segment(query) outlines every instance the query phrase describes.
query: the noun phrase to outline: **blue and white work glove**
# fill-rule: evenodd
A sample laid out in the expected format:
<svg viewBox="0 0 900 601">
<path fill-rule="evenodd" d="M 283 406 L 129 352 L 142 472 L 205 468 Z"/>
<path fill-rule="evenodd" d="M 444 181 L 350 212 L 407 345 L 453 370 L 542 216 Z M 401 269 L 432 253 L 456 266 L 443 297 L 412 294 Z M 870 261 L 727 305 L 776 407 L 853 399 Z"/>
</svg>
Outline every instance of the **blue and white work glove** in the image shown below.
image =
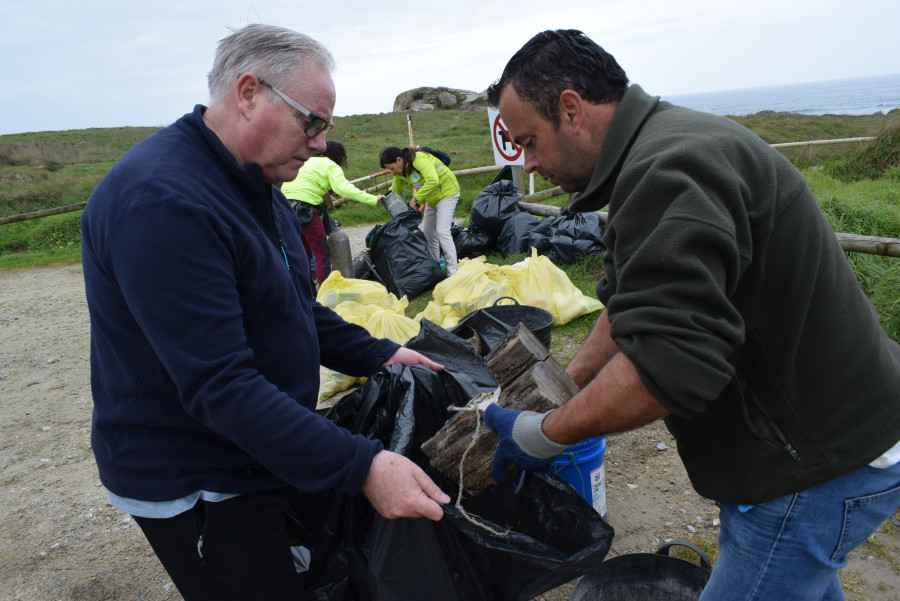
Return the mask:
<svg viewBox="0 0 900 601">
<path fill-rule="evenodd" d="M 499 436 L 499 441 L 492 465 L 492 477 L 497 482 L 502 482 L 506 479 L 509 466 L 514 466 L 514 478 L 517 490 L 521 485 L 524 474 L 521 470 L 529 470 L 546 468 L 560 455 L 567 446 L 550 440 L 542 431 L 542 422 L 549 413 L 539 413 L 531 411 L 521 411 L 506 409 L 492 402 L 484 411 L 484 423 Z"/>
</svg>

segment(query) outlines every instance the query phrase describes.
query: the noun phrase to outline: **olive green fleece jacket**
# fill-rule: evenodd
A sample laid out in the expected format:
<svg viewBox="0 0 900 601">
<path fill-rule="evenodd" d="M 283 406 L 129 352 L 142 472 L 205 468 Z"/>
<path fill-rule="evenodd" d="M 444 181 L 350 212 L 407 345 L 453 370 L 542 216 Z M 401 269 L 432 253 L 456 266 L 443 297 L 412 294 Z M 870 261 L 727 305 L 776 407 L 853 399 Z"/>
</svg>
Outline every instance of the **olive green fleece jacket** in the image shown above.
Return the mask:
<svg viewBox="0 0 900 601">
<path fill-rule="evenodd" d="M 672 415 L 665 420 L 697 492 L 720 501 L 754 504 L 803 490 L 866 466 L 900 440 L 900 346 L 886 335 L 802 174 L 760 138 L 734 121 L 670 105 L 632 84 L 614 114 L 589 184 L 570 203 L 573 211 L 594 211 L 609 205 L 604 272 L 596 291 L 607 307 L 611 335 L 618 349 L 632 361 L 644 385 Z"/>
<path fill-rule="evenodd" d="M 392 190 L 402 196 L 403 190 L 408 186 L 412 188 L 414 197 L 420 202 L 432 207 L 436 206 L 440 201 L 454 196 L 461 191 L 457 179 L 450 169 L 443 164 L 440 159 L 424 151 L 418 151 L 413 160 L 413 168 L 408 176 L 395 174 L 393 179 Z"/>
</svg>

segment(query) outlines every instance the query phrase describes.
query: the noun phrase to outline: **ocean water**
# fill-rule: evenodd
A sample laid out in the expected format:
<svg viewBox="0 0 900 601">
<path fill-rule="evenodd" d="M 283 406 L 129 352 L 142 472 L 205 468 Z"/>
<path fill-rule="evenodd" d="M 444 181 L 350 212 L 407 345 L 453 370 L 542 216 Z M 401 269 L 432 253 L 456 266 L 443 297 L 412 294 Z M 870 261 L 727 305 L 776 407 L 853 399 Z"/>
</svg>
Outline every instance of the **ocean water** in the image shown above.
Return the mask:
<svg viewBox="0 0 900 601">
<path fill-rule="evenodd" d="M 713 114 L 738 116 L 752 114 L 762 111 L 786 112 L 810 115 L 837 114 L 856 115 L 887 113 L 896 108 L 900 108 L 900 74 L 820 82 L 681 95 L 661 96 L 666 100 L 678 105 Z"/>
</svg>

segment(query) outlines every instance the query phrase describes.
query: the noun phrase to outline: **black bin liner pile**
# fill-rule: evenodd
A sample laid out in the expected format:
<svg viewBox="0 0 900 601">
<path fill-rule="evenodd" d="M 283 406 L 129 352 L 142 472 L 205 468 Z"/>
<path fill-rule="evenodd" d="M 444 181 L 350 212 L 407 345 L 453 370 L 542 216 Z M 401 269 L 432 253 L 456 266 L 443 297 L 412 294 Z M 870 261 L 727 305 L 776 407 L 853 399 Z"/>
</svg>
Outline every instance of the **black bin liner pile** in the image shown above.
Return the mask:
<svg viewBox="0 0 900 601">
<path fill-rule="evenodd" d="M 379 279 L 389 291 L 399 298 L 406 296 L 410 299 L 433 287 L 443 279 L 439 262 L 430 254 L 424 234 L 419 228 L 423 216 L 418 210 L 408 210 L 393 217 L 385 223 L 374 227 L 366 236 L 369 257 Z"/>
<path fill-rule="evenodd" d="M 454 500 L 444 507 L 444 518 L 437 523 L 426 519 L 385 520 L 378 515 L 363 496 L 330 491 L 296 496 L 291 527 L 297 542 L 312 550 L 309 568 L 304 574 L 311 601 L 385 600 L 398 601 L 490 601 L 525 601 L 599 568 L 611 545 L 613 530 L 567 482 L 549 474 L 527 473 L 518 491 L 511 480 L 491 487 L 477 496 L 463 498 L 462 509 L 489 528 L 474 524 L 454 504 L 459 486 L 432 469 L 419 447 L 450 418 L 449 406 L 464 406 L 471 397 L 496 389 L 497 380 L 474 348 L 461 338 L 423 319 L 421 332 L 406 345 L 445 365 L 443 372 L 433 372 L 420 366 L 390 365 L 371 377 L 365 385 L 337 402 L 327 416 L 339 425 L 383 442 L 387 449 L 402 454 L 421 466 Z"/>
<path fill-rule="evenodd" d="M 548 217 L 541 221 L 520 207 L 518 202 L 523 195 L 510 180 L 502 180 L 485 187 L 473 202 L 468 229 L 454 225 L 453 234 L 458 256 L 471 258 L 496 252 L 504 256 L 529 252 L 533 246 L 557 265 L 574 263 L 581 256 L 602 256 L 606 246 L 602 243 L 603 231 L 598 215 L 594 213 L 570 213 L 563 208 L 558 216 Z"/>
<path fill-rule="evenodd" d="M 605 250 L 602 226 L 596 213 L 572 214 L 562 208 L 560 215 L 539 220 L 517 204 L 522 194 L 510 180 L 501 180 L 484 188 L 472 205 L 468 228 L 452 225 L 451 232 L 459 258 L 472 258 L 497 252 L 504 256 L 530 252 L 533 246 L 557 265 L 572 264 L 584 255 L 601 257 Z M 411 299 L 432 288 L 443 279 L 440 265 L 429 252 L 423 232 L 419 228 L 423 215 L 417 210 L 408 210 L 373 228 L 366 237 L 368 253 L 364 259 L 354 261 L 354 277 L 363 278 L 371 276 L 385 285 L 389 292 Z"/>
</svg>

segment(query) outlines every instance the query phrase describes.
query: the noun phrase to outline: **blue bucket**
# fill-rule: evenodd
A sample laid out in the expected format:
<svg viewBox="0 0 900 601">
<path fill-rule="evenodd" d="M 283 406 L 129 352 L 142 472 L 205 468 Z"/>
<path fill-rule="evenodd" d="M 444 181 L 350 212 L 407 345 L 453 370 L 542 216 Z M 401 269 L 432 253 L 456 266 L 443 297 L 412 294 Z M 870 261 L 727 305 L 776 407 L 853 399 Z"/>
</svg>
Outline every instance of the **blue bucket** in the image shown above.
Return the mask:
<svg viewBox="0 0 900 601">
<path fill-rule="evenodd" d="M 555 460 L 551 467 L 551 473 L 556 474 L 570 484 L 601 516 L 605 520 L 607 516 L 605 486 L 604 454 L 606 443 L 603 436 L 589 439 L 568 448 Z"/>
</svg>

